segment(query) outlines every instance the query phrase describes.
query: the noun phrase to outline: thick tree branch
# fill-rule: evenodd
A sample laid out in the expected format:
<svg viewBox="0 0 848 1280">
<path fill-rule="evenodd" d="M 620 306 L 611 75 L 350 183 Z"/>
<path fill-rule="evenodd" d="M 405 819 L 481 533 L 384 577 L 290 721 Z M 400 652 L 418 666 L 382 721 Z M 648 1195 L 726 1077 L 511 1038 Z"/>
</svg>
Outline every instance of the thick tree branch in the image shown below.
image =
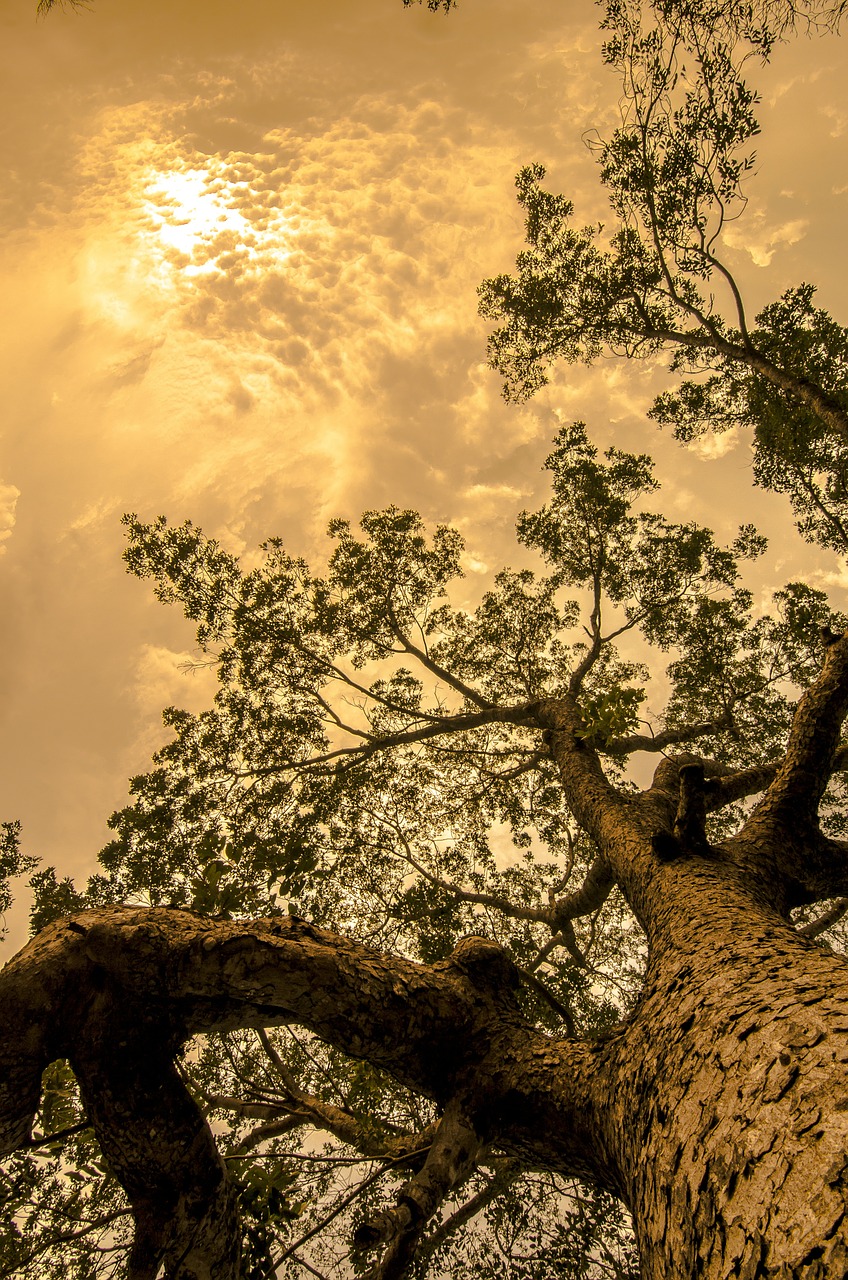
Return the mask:
<svg viewBox="0 0 848 1280">
<path fill-rule="evenodd" d="M 706 807 L 706 783 L 703 766 L 698 763 L 689 763 L 681 766 L 678 772 L 679 784 L 679 796 L 673 831 L 675 837 L 685 848 L 698 853 L 706 853 L 708 848 L 705 831 Z"/>
<path fill-rule="evenodd" d="M 797 932 L 802 936 L 812 939 L 818 937 L 833 925 L 845 917 L 848 912 L 848 896 L 836 900 L 829 909 L 824 912 L 817 918 L 798 928 Z"/>
<path fill-rule="evenodd" d="M 574 698 L 567 696 L 542 701 L 535 707 L 539 722 L 547 727 L 551 751 L 557 765 L 567 804 L 576 821 L 599 848 L 600 859 L 590 873 L 585 889 L 602 902 L 614 882 L 620 884 L 630 905 L 643 927 L 647 925 L 655 864 L 650 845 L 650 826 L 653 820 L 641 806 L 633 803 L 605 777 L 597 752 L 585 737 L 585 724 Z M 572 901 L 567 912 L 568 919 L 577 914 Z"/>
<path fill-rule="evenodd" d="M 732 803 L 764 791 L 773 781 L 780 763 L 779 761 L 770 761 L 765 763 L 722 775 L 715 776 L 718 771 L 711 761 L 704 765 L 712 781 L 712 787 L 706 801 L 707 812 L 717 811 Z"/>
<path fill-rule="evenodd" d="M 730 846 L 747 858 L 767 847 L 775 851 L 778 871 L 790 882 L 800 885 L 814 897 L 833 897 L 845 892 L 846 870 L 843 858 L 833 859 L 834 846 L 820 834 L 817 810 L 836 760 L 843 721 L 848 711 L 848 632 L 828 644 L 820 676 L 798 701 L 789 735 L 786 753 L 763 797 Z"/>
<path fill-rule="evenodd" d="M 655 785 L 662 786 L 676 786 L 678 767 L 688 763 L 696 763 L 702 766 L 710 784 L 705 795 L 707 813 L 719 810 L 734 802 L 765 791 L 774 780 L 782 761 L 774 759 L 742 769 L 735 769 L 711 758 L 683 752 L 660 762 L 654 776 Z M 835 751 L 830 769 L 830 775 L 848 770 L 848 742 L 842 742 Z"/>
<path fill-rule="evenodd" d="M 238 923 L 170 909 L 102 908 L 48 925 L 0 974 L 0 1011 L 6 1034 L 0 1045 L 0 1143 L 6 1152 L 26 1141 L 39 1099 L 41 1072 L 56 1057 L 69 1057 L 101 1148 L 132 1204 L 137 1231 L 129 1271 L 132 1280 L 151 1280 L 163 1270 L 169 1280 L 236 1280 L 240 1237 L 233 1188 L 207 1125 L 173 1065 L 174 1054 L 191 1034 L 297 1022 L 355 1058 L 364 1058 L 416 1092 L 444 1104 L 462 1088 L 466 1097 L 478 1098 L 487 1143 L 495 1130 L 502 1150 L 536 1151 L 535 1159 L 570 1174 L 589 1171 L 605 1186 L 609 1176 L 586 1133 L 587 1097 L 604 1084 L 591 1069 L 598 1047 L 548 1039 L 520 1014 L 515 995 L 518 974 L 501 948 L 480 938 L 465 938 L 447 959 L 429 967 L 392 957 L 287 916 Z M 501 1095 L 515 1100 L 505 1112 L 498 1105 Z"/>
<path fill-rule="evenodd" d="M 754 348 L 734 343 L 713 331 L 698 332 L 656 328 L 651 335 L 659 340 L 675 345 L 716 351 L 734 362 L 747 365 L 752 371 L 812 410 L 822 423 L 843 440 L 848 440 L 848 414 L 842 404 L 810 379 L 787 372 Z"/>
<path fill-rule="evenodd" d="M 580 887 L 565 897 L 557 900 L 554 906 L 553 925 L 564 934 L 566 947 L 578 962 L 585 959 L 576 955 L 569 944 L 569 936 L 573 939 L 572 920 L 594 913 L 603 905 L 616 883 L 614 872 L 607 858 L 599 853 L 592 862 Z"/>
</svg>

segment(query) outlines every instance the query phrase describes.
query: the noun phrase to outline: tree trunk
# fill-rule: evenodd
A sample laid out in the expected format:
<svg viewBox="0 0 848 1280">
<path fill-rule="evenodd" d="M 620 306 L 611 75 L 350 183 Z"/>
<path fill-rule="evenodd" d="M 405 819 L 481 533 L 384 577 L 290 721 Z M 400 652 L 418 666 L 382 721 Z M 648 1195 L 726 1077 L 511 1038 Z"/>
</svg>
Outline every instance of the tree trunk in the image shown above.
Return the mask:
<svg viewBox="0 0 848 1280">
<path fill-rule="evenodd" d="M 755 902 L 729 869 L 697 860 L 667 868 L 669 944 L 651 954 L 644 995 L 634 1016 L 609 1047 L 613 1057 L 607 1139 L 622 1176 L 622 1190 L 632 1210 L 645 1280 L 790 1280 L 843 1280 L 848 1272 L 848 962 L 801 937 L 781 917 Z"/>
</svg>

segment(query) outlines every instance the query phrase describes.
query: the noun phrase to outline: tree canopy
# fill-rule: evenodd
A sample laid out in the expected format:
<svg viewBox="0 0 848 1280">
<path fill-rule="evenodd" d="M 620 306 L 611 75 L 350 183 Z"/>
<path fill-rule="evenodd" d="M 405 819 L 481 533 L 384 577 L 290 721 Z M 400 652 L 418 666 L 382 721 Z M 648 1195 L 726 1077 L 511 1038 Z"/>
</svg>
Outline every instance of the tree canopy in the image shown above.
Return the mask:
<svg viewBox="0 0 848 1280">
<path fill-rule="evenodd" d="M 587 425 L 563 428 L 547 460 L 550 500 L 516 522 L 522 568 L 502 570 L 476 605 L 464 593 L 461 536 L 398 506 L 331 523 L 328 563 L 314 568 L 275 538 L 245 567 L 192 523 L 125 516 L 128 569 L 195 623 L 198 662 L 215 666 L 219 691 L 205 712 L 165 711 L 170 738 L 114 816 L 99 872 L 80 889 L 53 867 L 34 872 L 33 943 L 6 969 L 0 1000 L 12 1032 L 0 1080 L 0 1133 L 5 1141 L 0 1276 L 151 1276 L 369 1275 L 623 1277 L 670 1275 L 664 1235 L 682 1275 L 836 1275 L 848 1256 L 842 1202 L 845 972 L 840 925 L 847 909 L 843 719 L 848 708 L 848 619 L 806 582 L 788 582 L 765 609 L 750 585 L 766 541 L 748 524 L 725 546 L 706 527 L 662 516 L 650 457 L 594 444 Z M 680 381 L 650 411 L 682 439 L 742 424 L 754 435 L 757 483 L 789 493 L 804 537 L 845 551 L 846 330 L 815 306 L 813 286 L 801 283 L 748 322 L 740 290 L 720 253 L 722 228 L 742 209 L 756 131 L 756 94 L 742 75 L 800 25 L 834 27 L 842 7 L 609 3 L 604 54 L 624 83 L 622 126 L 595 147 L 616 223 L 610 228 L 576 228 L 571 202 L 545 190 L 540 165 L 518 175 L 529 240 L 516 271 L 481 287 L 483 313 L 497 322 L 490 353 L 514 400 L 538 390 L 550 361 L 669 352 Z M 817 1220 L 780 1231 L 769 1219 L 769 1201 L 785 1187 L 787 1206 L 817 1193 Z M 25 870 L 14 824 L 5 825 L 0 860 L 4 876 Z"/>
<path fill-rule="evenodd" d="M 674 389 L 660 395 L 648 413 L 684 441 L 737 426 L 752 430 L 757 484 L 789 495 L 804 537 L 846 551 L 846 449 L 848 422 L 845 358 L 848 331 L 815 305 L 815 286 L 802 281 L 751 319 L 721 243 L 724 229 L 745 213 L 747 182 L 755 168 L 758 94 L 747 78 L 753 65 L 796 29 L 838 29 L 844 6 L 613 3 L 604 6 L 604 60 L 619 74 L 623 88 L 621 122 L 610 138 L 591 141 L 613 216 L 610 226 L 576 226 L 572 201 L 544 189 L 544 167 L 531 164 L 517 176 L 518 198 L 526 213 L 527 248 L 519 255 L 516 277 L 497 276 L 481 287 L 481 312 L 499 323 L 490 340 L 490 362 L 504 375 L 506 398 L 521 401 L 546 383 L 545 367 L 557 360 L 592 362 L 602 352 L 636 359 L 669 351 L 671 373 L 685 375 Z"/>
</svg>

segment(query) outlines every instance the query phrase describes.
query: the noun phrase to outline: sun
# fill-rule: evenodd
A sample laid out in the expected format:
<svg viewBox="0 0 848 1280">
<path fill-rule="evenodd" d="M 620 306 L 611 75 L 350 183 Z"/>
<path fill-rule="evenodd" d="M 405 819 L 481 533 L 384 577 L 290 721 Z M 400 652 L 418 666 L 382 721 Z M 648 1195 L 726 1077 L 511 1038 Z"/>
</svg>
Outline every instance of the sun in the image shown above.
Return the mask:
<svg viewBox="0 0 848 1280">
<path fill-rule="evenodd" d="M 221 273 L 227 270 L 220 260 L 225 253 L 230 265 L 235 254 L 244 266 L 256 259 L 269 231 L 259 232 L 254 221 L 241 210 L 249 199 L 241 184 L 230 183 L 206 168 L 187 167 L 180 170 L 150 170 L 144 189 L 144 213 L 153 238 L 160 248 L 160 254 L 185 276 Z"/>
</svg>

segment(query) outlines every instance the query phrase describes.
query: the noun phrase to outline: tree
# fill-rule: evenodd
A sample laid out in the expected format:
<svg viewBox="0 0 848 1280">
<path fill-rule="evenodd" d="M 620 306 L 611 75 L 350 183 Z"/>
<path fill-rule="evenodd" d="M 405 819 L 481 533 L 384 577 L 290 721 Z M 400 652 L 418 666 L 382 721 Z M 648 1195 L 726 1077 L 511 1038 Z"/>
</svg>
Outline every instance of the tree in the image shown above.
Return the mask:
<svg viewBox="0 0 848 1280">
<path fill-rule="evenodd" d="M 649 413 L 684 441 L 737 426 L 752 429 L 756 484 L 789 494 L 803 536 L 845 552 L 848 548 L 848 386 L 846 382 L 848 331 L 814 304 L 815 287 L 800 283 L 749 321 L 739 285 L 722 255 L 722 231 L 745 211 L 745 182 L 756 164 L 757 94 L 742 74 L 754 59 L 768 58 L 775 44 L 801 25 L 810 31 L 839 29 L 844 4 L 751 4 L 728 0 L 666 0 L 647 7 L 633 0 L 611 0 L 604 6 L 605 60 L 621 76 L 622 120 L 610 139 L 593 142 L 613 218 L 611 227 L 574 227 L 572 202 L 543 188 L 544 167 L 532 164 L 517 175 L 518 199 L 526 211 L 527 249 L 519 256 L 517 277 L 499 276 L 481 286 L 481 310 L 500 325 L 490 340 L 490 361 L 504 376 L 507 399 L 523 400 L 546 382 L 545 366 L 556 359 L 590 362 L 603 351 L 636 359 L 669 350 L 672 372 L 688 375 L 675 390 L 660 395 Z"/>
<path fill-rule="evenodd" d="M 337 546 L 322 577 L 274 541 L 249 572 L 193 526 L 128 519 L 128 566 L 196 623 L 201 660 L 217 664 L 221 688 L 209 712 L 165 714 L 174 735 L 112 822 L 114 837 L 84 892 L 47 869 L 36 876 L 35 938 L 0 975 L 6 1029 L 0 1097 L 2 1148 L 22 1152 L 7 1165 L 2 1266 L 13 1274 L 116 1273 L 128 1248 L 130 1276 L 225 1277 L 333 1267 L 334 1223 L 354 1236 L 353 1268 L 384 1279 L 431 1262 L 450 1274 L 592 1276 L 634 1274 L 618 1203 L 631 1208 L 643 1276 L 844 1276 L 846 1269 L 846 960 L 822 940 L 848 909 L 841 728 L 848 706 L 848 622 L 804 583 L 788 584 L 762 616 L 740 574 L 766 548 L 749 526 L 726 548 L 696 524 L 673 524 L 647 508 L 655 487 L 649 459 L 611 448 L 602 458 L 579 423 L 561 432 L 550 460 L 551 502 L 519 520 L 519 540 L 548 570 L 503 572 L 475 611 L 450 606 L 447 586 L 460 575 L 460 538 L 395 508 L 330 528 Z M 483 303 L 506 322 L 492 349 L 516 391 L 532 390 L 546 356 L 584 357 L 605 344 L 629 354 L 675 344 L 684 371 L 707 374 L 661 402 L 691 432 L 732 413 L 755 428 L 763 464 L 816 439 L 840 447 L 842 332 L 801 288 L 748 328 L 737 289 L 716 254 L 716 235 L 747 166 L 735 154 L 754 133 L 753 96 L 741 86 L 736 31 L 761 53 L 804 11 L 663 8 L 647 36 L 632 9 L 609 9 L 609 58 L 625 71 L 633 117 L 599 154 L 621 224 L 607 244 L 569 227 L 566 203 L 542 190 L 539 169 L 521 177 L 531 243 L 517 280 L 490 283 Z M 836 542 L 839 491 L 823 485 L 808 536 Z M 698 288 L 718 274 L 738 309 L 735 329 Z M 695 47 L 697 73 L 674 81 L 675 59 Z M 630 761 L 658 761 L 640 788 Z M 3 867 L 21 868 L 11 827 Z M 457 1233 L 482 1213 L 486 1222 L 457 1243 Z M 309 1172 L 297 1173 L 303 1128 Z"/>
<path fill-rule="evenodd" d="M 550 461 L 554 496 L 543 510 L 520 519 L 519 538 L 549 561 L 550 574 L 504 573 L 473 614 L 449 607 L 445 589 L 460 567 L 458 535 L 438 528 L 429 542 L 414 514 L 393 509 L 364 516 L 362 537 L 340 521 L 327 575 L 319 579 L 275 542 L 250 573 L 193 527 L 129 521 L 129 566 L 197 622 L 200 649 L 219 664 L 221 688 L 209 712 L 168 714 L 175 736 L 112 822 L 116 837 L 101 857 L 106 872 L 38 934 L 2 974 L 5 1039 L 1 1126 L 6 1150 L 27 1139 L 47 1063 L 67 1058 L 78 1081 L 84 1115 L 64 1118 L 94 1128 L 106 1167 L 125 1189 L 136 1218 L 130 1275 L 237 1275 L 238 1200 L 257 1184 L 224 1175 L 252 1149 L 289 1152 L 284 1136 L 307 1120 L 406 1176 L 394 1204 L 366 1204 L 355 1231 L 359 1249 L 384 1249 L 371 1275 L 401 1275 L 419 1241 L 426 1253 L 439 1245 L 434 1214 L 465 1185 L 469 1204 L 534 1168 L 577 1179 L 631 1207 L 645 1275 L 802 1274 L 834 1275 L 844 1267 L 845 960 L 795 926 L 792 913 L 846 893 L 839 807 L 840 727 L 848 705 L 848 637 L 820 594 L 798 583 L 783 590 L 774 617 L 753 618 L 738 566 L 764 549 L 749 527 L 726 549 L 697 525 L 676 525 L 641 507 L 655 487 L 648 458 L 611 450 L 601 459 L 580 426 L 562 432 Z M 262 1029 L 296 1023 L 344 1055 L 342 1102 L 309 1093 L 295 1077 L 304 1057 Z M 617 653 L 616 641 L 634 633 L 672 657 L 665 712 L 645 720 L 645 670 Z M 200 1107 L 254 1120 L 230 1134 L 229 1162 L 222 1161 Z M 178 1057 L 189 1037 L 253 1027 L 260 1037 L 233 1050 L 215 1043 Z M 258 1225 L 299 1215 L 283 1181 L 260 1189 L 278 1199 Z M 627 781 L 624 765 L 638 751 L 659 760 L 649 787 Z M 563 591 L 589 592 L 587 636 L 574 635 L 581 609 Z M 40 912 L 56 913 L 58 885 L 41 877 Z M 636 924 L 647 942 L 643 973 L 632 972 Z M 514 856 L 501 862 L 492 832 L 505 827 Z M 306 1232 L 291 1228 L 277 1255 L 292 1257 Z M 808 688 L 793 708 L 787 686 Z M 372 1068 L 360 1082 L 350 1060 Z"/>
</svg>

